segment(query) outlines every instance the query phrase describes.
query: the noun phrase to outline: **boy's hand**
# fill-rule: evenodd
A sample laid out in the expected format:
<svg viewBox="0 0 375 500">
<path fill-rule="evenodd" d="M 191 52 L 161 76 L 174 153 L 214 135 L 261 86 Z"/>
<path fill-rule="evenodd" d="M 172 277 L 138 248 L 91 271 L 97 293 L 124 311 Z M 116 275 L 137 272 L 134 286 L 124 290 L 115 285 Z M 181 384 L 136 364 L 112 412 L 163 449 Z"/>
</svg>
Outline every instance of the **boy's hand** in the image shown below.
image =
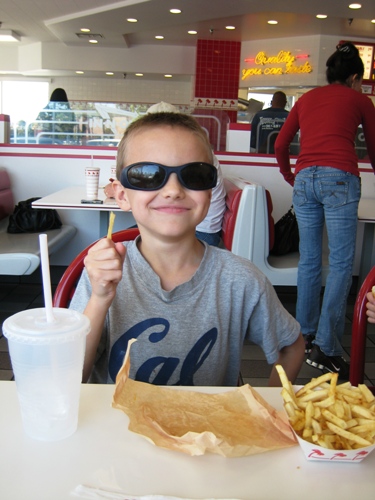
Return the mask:
<svg viewBox="0 0 375 500">
<path fill-rule="evenodd" d="M 368 292 L 366 296 L 368 301 L 366 305 L 367 310 L 366 313 L 368 317 L 368 322 L 371 323 L 375 323 L 375 298 L 372 292 Z"/>
<path fill-rule="evenodd" d="M 114 189 L 111 181 L 110 183 L 105 186 L 104 189 L 104 193 L 107 198 L 115 198 L 115 194 Z"/>
<path fill-rule="evenodd" d="M 92 296 L 102 300 L 105 299 L 110 305 L 115 295 L 117 286 L 122 277 L 122 270 L 126 252 L 125 246 L 121 243 L 114 243 L 111 239 L 103 238 L 92 247 L 85 258 L 84 263 L 88 273 L 92 288 Z"/>
</svg>

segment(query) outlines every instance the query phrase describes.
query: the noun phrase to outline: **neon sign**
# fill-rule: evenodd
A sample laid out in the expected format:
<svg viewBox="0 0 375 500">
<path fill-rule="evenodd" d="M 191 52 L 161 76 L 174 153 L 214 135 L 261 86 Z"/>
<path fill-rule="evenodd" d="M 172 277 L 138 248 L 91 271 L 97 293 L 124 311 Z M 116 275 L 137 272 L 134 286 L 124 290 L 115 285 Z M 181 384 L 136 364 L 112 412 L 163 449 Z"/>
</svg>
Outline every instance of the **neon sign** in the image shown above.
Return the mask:
<svg viewBox="0 0 375 500">
<path fill-rule="evenodd" d="M 268 56 L 264 51 L 260 51 L 254 58 L 246 58 L 244 62 L 253 63 L 258 67 L 242 69 L 242 81 L 252 76 L 265 75 L 301 74 L 306 73 L 310 73 L 314 70 L 312 66 L 307 60 L 302 64 L 296 64 L 296 59 L 306 59 L 310 56 L 306 54 L 294 56 L 290 51 L 280 51 L 276 56 Z"/>
</svg>

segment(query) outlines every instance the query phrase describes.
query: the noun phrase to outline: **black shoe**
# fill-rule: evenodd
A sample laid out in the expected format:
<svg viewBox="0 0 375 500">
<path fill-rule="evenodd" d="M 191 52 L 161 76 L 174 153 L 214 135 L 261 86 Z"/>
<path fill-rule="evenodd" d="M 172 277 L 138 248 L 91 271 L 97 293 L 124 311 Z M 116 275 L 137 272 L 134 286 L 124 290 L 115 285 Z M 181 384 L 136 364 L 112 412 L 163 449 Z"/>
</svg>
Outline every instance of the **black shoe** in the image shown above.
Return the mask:
<svg viewBox="0 0 375 500">
<path fill-rule="evenodd" d="M 312 343 L 315 338 L 315 336 L 311 334 L 309 334 L 302 336 L 304 337 L 305 345 L 305 354 L 309 354 L 311 352 L 313 345 L 313 343 Z"/>
<path fill-rule="evenodd" d="M 349 380 L 349 371 L 350 365 L 343 357 L 339 356 L 328 356 L 324 354 L 318 345 L 314 344 L 310 354 L 306 360 L 306 363 L 321 370 L 325 373 L 327 372 L 338 373 L 340 378 L 338 379 Z"/>
</svg>

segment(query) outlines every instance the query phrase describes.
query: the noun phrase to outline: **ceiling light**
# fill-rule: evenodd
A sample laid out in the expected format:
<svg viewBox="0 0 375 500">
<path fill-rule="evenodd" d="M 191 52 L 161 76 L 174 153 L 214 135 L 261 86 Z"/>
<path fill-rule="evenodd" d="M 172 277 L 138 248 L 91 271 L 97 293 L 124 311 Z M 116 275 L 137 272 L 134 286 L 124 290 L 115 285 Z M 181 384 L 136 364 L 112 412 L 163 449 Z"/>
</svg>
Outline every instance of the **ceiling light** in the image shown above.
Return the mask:
<svg viewBox="0 0 375 500">
<path fill-rule="evenodd" d="M 84 74 L 84 71 L 78 70 L 74 73 L 79 74 Z"/>
<path fill-rule="evenodd" d="M 165 74 L 164 77 L 167 78 L 172 78 L 172 75 L 170 74 Z"/>
<path fill-rule="evenodd" d="M 106 72 L 105 74 L 109 76 L 113 76 L 115 74 L 112 72 Z"/>
<path fill-rule="evenodd" d="M 324 14 L 319 14 L 315 16 L 317 17 L 315 18 L 322 19 L 326 19 L 328 16 Z"/>
<path fill-rule="evenodd" d="M 80 31 L 85 33 L 89 33 L 91 30 L 88 28 L 81 28 Z"/>
<path fill-rule="evenodd" d="M 375 25 L 375 19 L 373 19 L 372 18 L 371 23 L 374 23 Z"/>
<path fill-rule="evenodd" d="M 352 9 L 358 9 L 362 8 L 362 5 L 358 3 L 353 3 L 349 5 L 349 8 Z"/>
<path fill-rule="evenodd" d="M 164 39 L 164 36 L 160 35 L 156 35 L 155 38 L 155 39 L 159 39 L 160 40 Z"/>
<path fill-rule="evenodd" d="M 89 43 L 93 44 L 97 44 L 98 42 L 99 41 L 95 39 L 91 39 L 90 38 Z"/>
<path fill-rule="evenodd" d="M 143 73 L 136 73 L 135 76 L 140 77 L 144 76 L 143 75 Z"/>
<path fill-rule="evenodd" d="M 127 18 L 127 22 L 131 23 L 135 23 L 139 21 L 138 20 L 134 18 Z"/>
<path fill-rule="evenodd" d="M 266 22 L 271 25 L 275 25 L 279 23 L 278 22 L 277 20 L 270 20 Z"/>
<path fill-rule="evenodd" d="M 169 12 L 173 14 L 180 14 L 182 11 L 180 9 L 172 8 Z"/>
<path fill-rule="evenodd" d="M 190 30 L 189 29 L 188 34 L 192 35 L 196 35 L 197 33 L 198 32 L 194 30 Z"/>
<path fill-rule="evenodd" d="M 17 42 L 21 41 L 21 37 L 15 32 L 12 30 L 7 30 L 1 29 L 0 32 L 0 42 Z"/>
<path fill-rule="evenodd" d="M 235 30 L 236 29 L 235 26 L 226 26 L 225 29 L 230 30 Z"/>
</svg>

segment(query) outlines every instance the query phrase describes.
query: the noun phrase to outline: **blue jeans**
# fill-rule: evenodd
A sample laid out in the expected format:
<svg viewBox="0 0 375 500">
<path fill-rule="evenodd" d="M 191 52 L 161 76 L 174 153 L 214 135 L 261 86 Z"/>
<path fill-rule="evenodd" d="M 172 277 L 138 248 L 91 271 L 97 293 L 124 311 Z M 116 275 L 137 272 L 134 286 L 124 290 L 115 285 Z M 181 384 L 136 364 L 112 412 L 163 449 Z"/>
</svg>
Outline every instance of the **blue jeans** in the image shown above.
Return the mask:
<svg viewBox="0 0 375 500">
<path fill-rule="evenodd" d="M 298 223 L 300 238 L 300 260 L 298 265 L 296 318 L 300 323 L 302 333 L 315 335 L 315 342 L 327 356 L 340 356 L 343 351 L 341 342 L 344 331 L 346 304 L 352 280 L 352 271 L 355 251 L 358 205 L 361 194 L 361 178 L 335 168 L 314 166 L 301 170 L 296 177 L 293 192 L 293 203 Z M 322 243 L 324 222 L 326 225 L 329 250 L 329 270 L 321 308 L 320 303 L 322 260 Z"/>
<path fill-rule="evenodd" d="M 221 231 L 216 233 L 208 233 L 204 232 L 196 231 L 196 237 L 201 240 L 206 242 L 208 244 L 213 246 L 217 246 L 220 244 L 221 240 Z"/>
</svg>

